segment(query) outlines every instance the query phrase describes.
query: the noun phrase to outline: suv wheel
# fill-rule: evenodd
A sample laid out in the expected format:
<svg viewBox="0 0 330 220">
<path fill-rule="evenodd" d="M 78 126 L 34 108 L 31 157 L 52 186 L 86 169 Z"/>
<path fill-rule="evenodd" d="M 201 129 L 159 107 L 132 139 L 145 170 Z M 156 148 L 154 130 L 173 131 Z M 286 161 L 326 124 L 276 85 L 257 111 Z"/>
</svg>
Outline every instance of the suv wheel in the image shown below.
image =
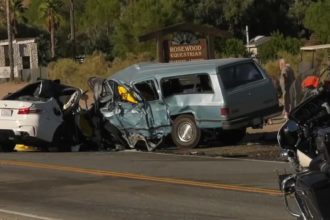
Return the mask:
<svg viewBox="0 0 330 220">
<path fill-rule="evenodd" d="M 224 143 L 226 145 L 233 145 L 238 143 L 245 137 L 246 133 L 246 128 L 241 128 L 241 129 L 223 130 L 221 132 L 219 136 L 220 141 Z"/>
<path fill-rule="evenodd" d="M 181 115 L 174 120 L 173 127 L 171 135 L 174 143 L 178 148 L 193 148 L 197 146 L 198 145 L 201 138 L 201 132 L 200 128 L 197 127 L 194 117 L 190 115 Z"/>
</svg>

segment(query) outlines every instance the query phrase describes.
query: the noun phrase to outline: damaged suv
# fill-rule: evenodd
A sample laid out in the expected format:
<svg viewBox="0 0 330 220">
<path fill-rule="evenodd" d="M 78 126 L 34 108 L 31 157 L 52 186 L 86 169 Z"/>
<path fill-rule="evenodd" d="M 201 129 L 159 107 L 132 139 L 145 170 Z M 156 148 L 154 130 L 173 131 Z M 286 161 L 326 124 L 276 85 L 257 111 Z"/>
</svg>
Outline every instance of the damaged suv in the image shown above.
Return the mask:
<svg viewBox="0 0 330 220">
<path fill-rule="evenodd" d="M 247 127 L 261 127 L 266 119 L 270 118 L 281 112 L 275 88 L 271 80 L 262 68 L 251 59 L 243 58 L 231 58 L 177 63 L 146 63 L 134 65 L 120 71 L 107 79 L 110 80 L 117 80 L 126 83 L 137 90 L 148 104 L 153 110 L 153 118 L 156 118 L 170 121 L 163 122 L 159 121 L 159 124 L 171 124 L 171 128 L 170 134 L 175 145 L 179 147 L 193 148 L 199 144 L 203 137 L 215 136 L 221 141 L 226 144 L 234 144 L 242 140 L 245 135 Z M 170 117 L 161 117 L 164 112 L 164 105 Z M 131 122 L 138 119 L 134 117 L 130 117 Z"/>
</svg>

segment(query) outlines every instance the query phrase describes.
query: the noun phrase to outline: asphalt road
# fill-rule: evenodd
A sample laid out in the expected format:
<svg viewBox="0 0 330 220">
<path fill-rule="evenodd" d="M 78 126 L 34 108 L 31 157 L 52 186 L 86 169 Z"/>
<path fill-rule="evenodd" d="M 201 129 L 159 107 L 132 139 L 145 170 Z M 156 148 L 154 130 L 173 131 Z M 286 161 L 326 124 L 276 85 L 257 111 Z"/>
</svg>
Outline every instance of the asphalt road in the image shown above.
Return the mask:
<svg viewBox="0 0 330 220">
<path fill-rule="evenodd" d="M 214 158 L 135 152 L 90 152 L 68 153 L 38 153 L 0 153 L 0 219 L 99 219 L 130 220 L 134 219 L 151 220 L 183 219 L 192 220 L 196 219 L 255 220 L 270 220 L 293 219 L 286 212 L 281 195 L 277 188 L 276 170 L 288 169 L 288 165 L 280 162 L 275 162 Z"/>
</svg>

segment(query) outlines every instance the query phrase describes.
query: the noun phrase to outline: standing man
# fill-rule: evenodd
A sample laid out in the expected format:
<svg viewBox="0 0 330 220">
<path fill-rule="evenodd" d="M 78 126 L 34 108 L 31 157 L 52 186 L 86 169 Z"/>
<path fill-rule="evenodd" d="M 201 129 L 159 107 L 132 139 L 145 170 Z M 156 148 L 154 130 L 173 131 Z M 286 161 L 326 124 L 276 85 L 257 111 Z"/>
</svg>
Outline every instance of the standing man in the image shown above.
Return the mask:
<svg viewBox="0 0 330 220">
<path fill-rule="evenodd" d="M 286 63 L 286 62 L 282 57 L 280 60 L 279 58 L 280 77 L 280 79 L 279 79 L 283 97 L 284 103 L 284 118 L 286 119 L 288 118 L 288 114 L 291 110 L 292 108 L 292 104 L 290 99 L 290 95 L 289 91 L 291 86 L 295 79 L 294 72 L 290 66 L 290 65 Z"/>
</svg>

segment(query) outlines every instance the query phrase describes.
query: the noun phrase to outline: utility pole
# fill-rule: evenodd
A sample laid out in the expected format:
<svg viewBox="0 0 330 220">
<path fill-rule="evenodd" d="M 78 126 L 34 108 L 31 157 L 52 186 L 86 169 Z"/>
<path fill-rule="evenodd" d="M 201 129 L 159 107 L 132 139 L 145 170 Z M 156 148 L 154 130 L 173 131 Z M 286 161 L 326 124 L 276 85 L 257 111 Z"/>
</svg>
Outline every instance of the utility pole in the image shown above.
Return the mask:
<svg viewBox="0 0 330 220">
<path fill-rule="evenodd" d="M 13 81 L 14 79 L 14 64 L 13 51 L 12 34 L 11 14 L 10 8 L 10 4 L 9 0 L 6 0 L 6 9 L 7 21 L 7 25 L 8 43 L 8 52 L 10 67 L 10 80 Z"/>
<path fill-rule="evenodd" d="M 73 53 L 73 57 L 75 60 L 76 54 L 76 50 L 75 33 L 75 18 L 74 11 L 75 9 L 74 4 L 74 0 L 70 0 L 70 28 L 71 32 L 70 36 L 70 40 L 72 44 Z"/>
</svg>

